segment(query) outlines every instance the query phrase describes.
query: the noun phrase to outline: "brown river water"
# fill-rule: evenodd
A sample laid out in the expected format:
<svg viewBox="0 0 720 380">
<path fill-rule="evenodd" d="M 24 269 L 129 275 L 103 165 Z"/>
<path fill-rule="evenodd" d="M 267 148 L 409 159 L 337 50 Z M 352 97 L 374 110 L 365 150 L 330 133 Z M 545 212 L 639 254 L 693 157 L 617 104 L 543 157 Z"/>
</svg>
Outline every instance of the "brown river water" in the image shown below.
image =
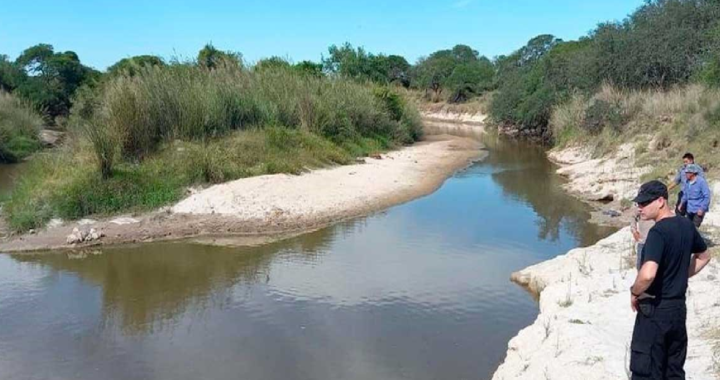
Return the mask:
<svg viewBox="0 0 720 380">
<path fill-rule="evenodd" d="M 537 317 L 537 304 L 530 294 L 508 280 L 511 272 L 564 253 L 574 247 L 591 245 L 614 230 L 588 224 L 589 208 L 561 191 L 561 181 L 540 147 L 469 133 L 484 141 L 490 156 L 453 176 L 436 193 L 379 213 L 280 242 L 255 247 L 221 248 L 179 242 L 118 247 L 86 252 L 14 255 L 0 254 L 0 379 L 485 379 L 489 379 L 505 355 L 509 339 Z"/>
</svg>

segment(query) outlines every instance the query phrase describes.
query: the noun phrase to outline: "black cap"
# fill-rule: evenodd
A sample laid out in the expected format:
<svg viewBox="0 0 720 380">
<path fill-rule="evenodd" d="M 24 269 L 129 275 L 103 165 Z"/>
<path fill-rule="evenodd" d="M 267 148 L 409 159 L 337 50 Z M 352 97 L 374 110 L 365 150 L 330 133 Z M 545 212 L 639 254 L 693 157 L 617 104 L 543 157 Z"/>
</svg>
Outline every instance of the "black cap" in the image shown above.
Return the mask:
<svg viewBox="0 0 720 380">
<path fill-rule="evenodd" d="M 666 185 L 659 181 L 655 180 L 643 184 L 640 188 L 638 194 L 633 201 L 639 204 L 646 203 L 653 201 L 661 197 L 668 199 L 668 190 Z"/>
</svg>

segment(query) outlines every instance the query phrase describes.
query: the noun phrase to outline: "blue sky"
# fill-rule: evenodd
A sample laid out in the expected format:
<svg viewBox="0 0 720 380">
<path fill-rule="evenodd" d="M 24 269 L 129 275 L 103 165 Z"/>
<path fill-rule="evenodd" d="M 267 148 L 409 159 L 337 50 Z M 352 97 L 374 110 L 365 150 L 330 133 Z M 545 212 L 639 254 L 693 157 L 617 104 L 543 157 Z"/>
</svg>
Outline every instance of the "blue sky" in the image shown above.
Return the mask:
<svg viewBox="0 0 720 380">
<path fill-rule="evenodd" d="M 216 47 L 226 50 L 240 51 L 248 62 L 274 55 L 286 57 L 296 62 L 307 59 L 318 61 L 329 45 L 349 42 L 356 46 L 364 46 L 369 52 L 403 55 L 413 64 L 418 57 L 461 43 L 469 45 L 488 57 L 511 52 L 538 34 L 549 33 L 566 40 L 578 38 L 594 28 L 599 22 L 622 19 L 642 4 L 643 0 L 550 0 L 544 1 L 522 0 L 507 0 L 323 1 L 239 1 L 121 0 L 36 0 L 5 2 L 0 13 L 0 54 L 6 54 L 14 59 L 23 49 L 38 43 L 51 43 L 57 51 L 74 50 L 85 64 L 102 69 L 125 57 L 143 54 L 153 54 L 168 57 L 192 58 L 205 43 L 212 42 Z"/>
</svg>

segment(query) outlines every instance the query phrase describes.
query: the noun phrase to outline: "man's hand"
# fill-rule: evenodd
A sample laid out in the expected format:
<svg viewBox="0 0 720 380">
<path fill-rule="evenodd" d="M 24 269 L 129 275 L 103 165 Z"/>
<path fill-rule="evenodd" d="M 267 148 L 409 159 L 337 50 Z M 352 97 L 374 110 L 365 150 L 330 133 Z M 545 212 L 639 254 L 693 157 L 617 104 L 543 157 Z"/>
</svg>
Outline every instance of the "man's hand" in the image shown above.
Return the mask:
<svg viewBox="0 0 720 380">
<path fill-rule="evenodd" d="M 639 307 L 639 302 L 638 297 L 637 297 L 631 293 L 630 296 L 630 300 L 631 308 L 633 312 L 637 312 L 637 311 Z"/>
<path fill-rule="evenodd" d="M 701 217 L 703 217 L 703 216 L 705 213 L 705 211 L 703 210 L 697 210 L 699 211 L 695 214 Z"/>
<path fill-rule="evenodd" d="M 682 203 L 678 206 L 678 210 L 681 212 L 683 212 L 684 206 L 683 208 L 683 203 Z"/>
</svg>

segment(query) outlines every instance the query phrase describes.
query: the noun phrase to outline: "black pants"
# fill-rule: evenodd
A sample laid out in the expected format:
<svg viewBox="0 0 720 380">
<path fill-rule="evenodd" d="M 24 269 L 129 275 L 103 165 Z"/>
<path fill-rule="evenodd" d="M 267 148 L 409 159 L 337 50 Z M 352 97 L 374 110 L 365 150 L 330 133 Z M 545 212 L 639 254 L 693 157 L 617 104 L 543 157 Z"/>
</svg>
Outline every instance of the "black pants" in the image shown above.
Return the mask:
<svg viewBox="0 0 720 380">
<path fill-rule="evenodd" d="M 694 225 L 698 228 L 700 227 L 704 218 L 704 214 L 703 216 L 698 215 L 695 213 L 687 213 L 686 216 L 690 221 L 692 221 Z"/>
<path fill-rule="evenodd" d="M 663 301 L 660 305 L 654 306 L 647 304 L 641 305 L 642 311 L 638 311 L 632 338 L 630 367 L 633 380 L 648 379 L 658 380 L 671 379 L 685 379 L 684 365 L 687 351 L 686 310 L 684 299 L 683 300 Z"/>
</svg>

